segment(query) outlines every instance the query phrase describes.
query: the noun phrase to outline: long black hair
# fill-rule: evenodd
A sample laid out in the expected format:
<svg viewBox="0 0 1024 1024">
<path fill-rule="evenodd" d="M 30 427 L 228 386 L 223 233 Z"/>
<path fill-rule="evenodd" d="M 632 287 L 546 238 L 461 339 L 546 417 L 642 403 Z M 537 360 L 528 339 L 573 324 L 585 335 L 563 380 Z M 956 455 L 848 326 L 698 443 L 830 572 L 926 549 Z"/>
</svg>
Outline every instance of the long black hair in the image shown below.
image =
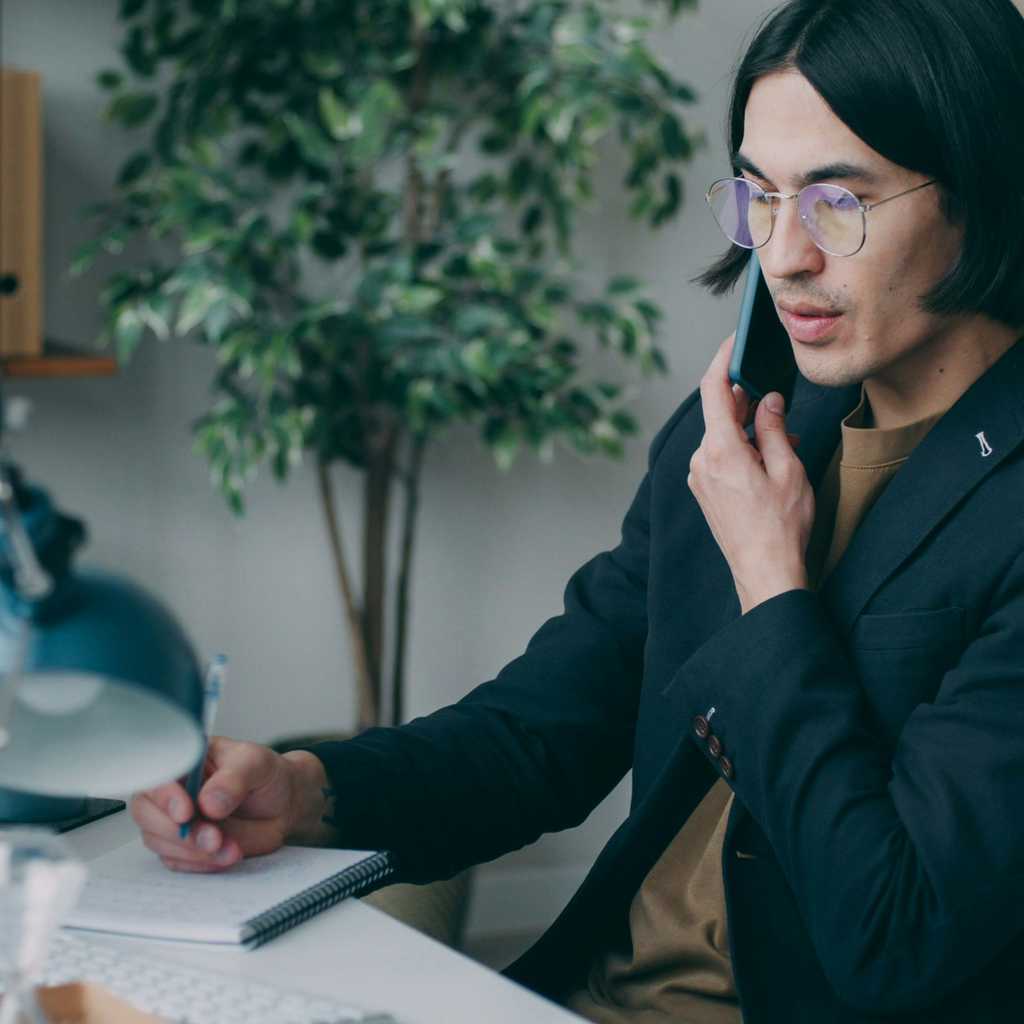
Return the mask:
<svg viewBox="0 0 1024 1024">
<path fill-rule="evenodd" d="M 730 154 L 734 156 L 742 144 L 746 106 L 755 81 L 772 72 L 795 69 L 807 79 L 841 121 L 871 148 L 896 164 L 939 181 L 945 218 L 964 227 L 963 247 L 954 268 L 922 299 L 923 308 L 936 315 L 983 314 L 1014 327 L 1024 326 L 1024 18 L 1010 0 L 791 0 L 767 15 L 737 70 L 728 120 Z M 749 251 L 734 246 L 694 280 L 718 295 L 731 289 L 747 266 Z"/>
</svg>

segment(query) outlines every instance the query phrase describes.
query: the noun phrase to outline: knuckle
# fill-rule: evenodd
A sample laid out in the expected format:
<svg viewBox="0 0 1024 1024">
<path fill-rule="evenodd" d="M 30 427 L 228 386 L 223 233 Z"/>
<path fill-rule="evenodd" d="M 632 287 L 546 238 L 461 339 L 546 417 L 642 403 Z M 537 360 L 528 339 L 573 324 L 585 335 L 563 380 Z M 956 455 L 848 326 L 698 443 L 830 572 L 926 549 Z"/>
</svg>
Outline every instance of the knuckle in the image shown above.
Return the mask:
<svg viewBox="0 0 1024 1024">
<path fill-rule="evenodd" d="M 799 468 L 799 464 L 792 459 L 786 459 L 782 466 L 781 473 L 781 478 L 786 487 L 795 489 L 799 486 L 801 479 L 801 473 Z"/>
<path fill-rule="evenodd" d="M 705 445 L 705 450 L 703 462 L 707 472 L 714 474 L 720 473 L 725 462 L 725 453 L 720 443 L 714 439 L 708 439 Z"/>
</svg>

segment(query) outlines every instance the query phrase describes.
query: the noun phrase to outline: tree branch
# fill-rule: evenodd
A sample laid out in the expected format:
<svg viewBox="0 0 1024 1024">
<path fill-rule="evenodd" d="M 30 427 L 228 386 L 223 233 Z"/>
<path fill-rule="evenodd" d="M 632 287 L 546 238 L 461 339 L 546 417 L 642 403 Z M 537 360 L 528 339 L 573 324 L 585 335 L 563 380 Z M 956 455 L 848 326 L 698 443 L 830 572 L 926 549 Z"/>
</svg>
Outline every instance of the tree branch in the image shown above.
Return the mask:
<svg viewBox="0 0 1024 1024">
<path fill-rule="evenodd" d="M 325 519 L 337 580 L 343 599 L 356 676 L 357 698 L 357 727 L 359 731 L 377 724 L 379 711 L 370 672 L 363 626 L 363 617 L 354 593 L 343 549 L 340 520 L 337 513 L 329 465 L 321 459 L 318 463 L 318 481 L 321 504 Z"/>
<path fill-rule="evenodd" d="M 415 531 L 418 518 L 419 490 L 426 440 L 424 435 L 417 434 L 413 437 L 409 468 L 403 476 L 405 483 L 405 498 L 401 545 L 400 567 L 396 596 L 396 626 L 391 693 L 390 721 L 392 725 L 401 725 L 404 718 L 405 674 L 407 647 L 409 600 L 409 593 L 414 552 Z"/>
</svg>

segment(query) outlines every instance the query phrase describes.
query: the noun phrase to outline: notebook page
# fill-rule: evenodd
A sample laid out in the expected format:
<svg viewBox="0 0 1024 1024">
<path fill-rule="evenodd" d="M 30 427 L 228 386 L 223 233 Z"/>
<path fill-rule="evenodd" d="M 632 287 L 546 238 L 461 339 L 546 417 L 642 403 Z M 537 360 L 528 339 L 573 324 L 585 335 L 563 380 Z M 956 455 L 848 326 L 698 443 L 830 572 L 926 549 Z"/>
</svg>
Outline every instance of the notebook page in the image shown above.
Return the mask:
<svg viewBox="0 0 1024 1024">
<path fill-rule="evenodd" d="M 127 844 L 88 863 L 89 875 L 78 904 L 65 920 L 66 927 L 166 939 L 220 943 L 240 943 L 247 937 L 244 923 L 277 904 L 367 858 L 369 852 L 297 847 L 286 847 L 266 856 L 246 859 L 221 874 L 176 873 L 166 868 L 155 855 L 138 841 Z"/>
</svg>

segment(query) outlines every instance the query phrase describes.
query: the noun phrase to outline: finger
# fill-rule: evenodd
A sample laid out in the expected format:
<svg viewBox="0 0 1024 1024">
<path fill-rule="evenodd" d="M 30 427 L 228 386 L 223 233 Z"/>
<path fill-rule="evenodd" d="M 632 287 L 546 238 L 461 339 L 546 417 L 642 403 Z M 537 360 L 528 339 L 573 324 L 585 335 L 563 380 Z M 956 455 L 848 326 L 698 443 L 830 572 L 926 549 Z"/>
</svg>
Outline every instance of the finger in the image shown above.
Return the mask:
<svg viewBox="0 0 1024 1024">
<path fill-rule="evenodd" d="M 199 809 L 204 816 L 214 820 L 224 819 L 234 812 L 250 793 L 266 784 L 272 776 L 274 769 L 273 752 L 256 744 L 235 741 L 222 737 L 213 737 L 210 742 L 210 761 L 215 767 L 201 789 L 198 797 Z"/>
<path fill-rule="evenodd" d="M 210 864 L 223 867 L 232 865 L 242 858 L 243 854 L 237 843 L 225 840 L 222 844 L 218 838 L 219 848 L 214 852 L 207 851 L 190 842 L 171 840 L 145 833 L 143 839 L 144 845 L 163 860 L 172 860 L 194 864 Z"/>
<path fill-rule="evenodd" d="M 166 809 L 160 806 L 146 793 L 139 793 L 132 796 L 129 808 L 131 816 L 140 830 L 169 837 L 178 835 L 181 821 L 167 813 Z M 190 811 L 184 820 L 188 820 L 191 816 Z M 190 802 L 183 807 L 190 808 Z"/>
<path fill-rule="evenodd" d="M 744 389 L 739 384 L 733 384 L 732 389 L 733 397 L 735 405 L 737 422 L 746 427 L 752 419 L 752 405 L 750 397 Z"/>
<path fill-rule="evenodd" d="M 794 455 L 785 424 L 785 402 L 780 394 L 773 392 L 766 396 L 759 406 L 755 422 L 755 429 L 758 449 L 769 477 L 778 478 L 779 474 L 791 465 Z"/>
<path fill-rule="evenodd" d="M 221 865 L 213 862 L 203 863 L 197 863 L 171 858 L 160 858 L 165 866 L 171 870 L 186 873 L 219 873 L 227 870 L 231 865 Z"/>
<path fill-rule="evenodd" d="M 175 781 L 137 794 L 131 799 L 134 808 L 136 799 L 147 801 L 158 809 L 171 820 L 180 824 L 189 821 L 194 813 L 194 806 L 191 798 L 183 786 Z"/>
<path fill-rule="evenodd" d="M 742 435 L 728 373 L 728 367 L 734 339 L 734 334 L 723 342 L 701 381 L 700 390 L 706 433 L 711 436 L 736 440 Z"/>
<path fill-rule="evenodd" d="M 285 837 L 282 827 L 282 823 L 279 819 L 251 820 L 234 817 L 220 823 L 220 827 L 224 834 L 224 846 L 231 844 L 239 849 L 245 857 L 258 856 L 273 852 L 284 845 Z"/>
</svg>

